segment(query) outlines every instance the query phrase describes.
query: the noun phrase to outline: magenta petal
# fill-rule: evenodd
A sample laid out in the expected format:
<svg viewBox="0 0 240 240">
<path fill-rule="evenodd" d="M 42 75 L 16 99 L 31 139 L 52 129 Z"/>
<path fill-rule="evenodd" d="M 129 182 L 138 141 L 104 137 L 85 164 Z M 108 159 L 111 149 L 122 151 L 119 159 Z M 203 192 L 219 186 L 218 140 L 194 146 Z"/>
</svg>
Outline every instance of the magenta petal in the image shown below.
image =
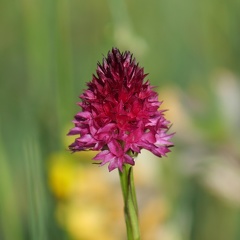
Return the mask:
<svg viewBox="0 0 240 240">
<path fill-rule="evenodd" d="M 86 134 L 77 140 L 80 142 L 95 142 L 95 138 L 94 140 L 90 134 Z"/>
<path fill-rule="evenodd" d="M 97 133 L 97 129 L 96 128 L 93 124 L 92 121 L 89 121 L 89 131 L 92 136 L 93 136 Z"/>
<path fill-rule="evenodd" d="M 113 139 L 112 141 L 108 143 L 108 145 L 110 152 L 111 152 L 115 155 L 117 156 L 121 156 L 123 154 L 123 150 L 121 145 L 120 144 L 120 143 Z"/>
<path fill-rule="evenodd" d="M 104 127 L 99 129 L 95 135 L 95 137 L 99 140 L 109 141 L 110 138 L 111 140 L 111 136 L 112 138 L 114 128 L 116 128 L 116 124 L 112 123 L 105 125 Z"/>
<path fill-rule="evenodd" d="M 90 90 L 86 90 L 84 94 L 84 98 L 91 99 L 92 100 L 96 98 L 95 94 Z"/>
<path fill-rule="evenodd" d="M 122 169 L 121 164 L 119 167 L 118 160 L 115 156 L 114 160 L 113 158 L 108 167 L 109 171 L 111 171 L 115 169 L 120 167 L 120 171 Z"/>
<path fill-rule="evenodd" d="M 171 144 L 173 143 L 168 140 L 171 139 L 174 134 L 175 133 L 167 135 L 165 132 L 163 132 L 159 134 L 156 134 L 156 141 L 155 145 L 159 146 L 166 145 L 164 146 L 171 145 L 173 145 Z"/>
<path fill-rule="evenodd" d="M 103 151 L 97 154 L 93 159 L 96 160 L 102 160 L 106 158 L 108 157 L 106 156 L 110 153 L 109 152 L 108 150 L 103 150 Z"/>
<path fill-rule="evenodd" d="M 99 129 L 98 133 L 102 133 L 103 132 L 108 133 L 117 126 L 116 125 L 115 123 L 110 123 L 108 124 L 107 124 L 103 127 Z"/>
<path fill-rule="evenodd" d="M 107 150 L 105 150 L 96 155 L 93 159 L 96 160 L 102 160 L 100 167 L 101 166 L 102 166 L 108 162 L 110 162 L 110 164 L 115 161 L 116 157 L 117 156 L 115 156 Z"/>
<path fill-rule="evenodd" d="M 73 135 L 80 134 L 81 130 L 81 128 L 77 127 L 75 127 L 71 129 L 67 135 Z"/>
<path fill-rule="evenodd" d="M 144 134 L 143 139 L 143 140 L 148 142 L 151 143 L 155 143 L 156 140 L 155 135 L 153 132 L 148 132 Z"/>
<path fill-rule="evenodd" d="M 162 157 L 162 156 L 166 156 L 166 153 L 170 152 L 170 149 L 165 146 L 161 146 L 161 147 L 152 148 L 151 151 L 151 152 L 157 156 Z"/>
<path fill-rule="evenodd" d="M 91 118 L 91 116 L 90 112 L 80 112 L 76 114 L 75 117 L 78 118 L 82 118 L 87 119 Z"/>
<path fill-rule="evenodd" d="M 133 159 L 133 158 L 126 154 L 124 156 L 124 163 L 127 163 L 131 165 L 135 165 L 135 163 Z"/>
<path fill-rule="evenodd" d="M 134 152 L 140 153 L 140 148 L 137 143 L 126 143 L 124 147 L 124 152 L 126 152 L 130 149 Z"/>
<path fill-rule="evenodd" d="M 139 126 L 137 129 L 131 132 L 130 133 L 127 139 L 127 141 L 134 143 L 132 142 L 137 142 L 141 139 L 143 132 L 143 131 Z"/>
</svg>

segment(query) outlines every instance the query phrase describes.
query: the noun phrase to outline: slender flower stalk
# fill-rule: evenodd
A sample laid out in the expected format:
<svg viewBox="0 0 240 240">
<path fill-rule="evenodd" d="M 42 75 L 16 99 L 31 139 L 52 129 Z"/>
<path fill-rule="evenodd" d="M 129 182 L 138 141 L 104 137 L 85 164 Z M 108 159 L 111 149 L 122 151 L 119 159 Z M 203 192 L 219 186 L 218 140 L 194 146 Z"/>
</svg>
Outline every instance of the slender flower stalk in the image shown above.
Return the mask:
<svg viewBox="0 0 240 240">
<path fill-rule="evenodd" d="M 134 182 L 133 174 L 133 170 L 131 166 L 129 165 L 124 165 L 122 173 L 120 170 L 119 172 L 122 191 L 123 195 L 124 203 L 124 212 L 127 231 L 127 234 L 128 240 L 138 240 L 140 239 L 140 235 L 138 219 L 138 209 L 136 196 Z"/>
<path fill-rule="evenodd" d="M 69 131 L 68 135 L 77 135 L 77 139 L 68 147 L 72 152 L 90 150 L 101 151 L 92 159 L 100 162 L 100 167 L 108 163 L 109 172 L 117 168 L 119 172 L 124 201 L 124 208 L 128 239 L 131 240 L 140 239 L 138 223 L 138 216 L 137 203 L 133 178 L 133 171 L 132 166 L 135 165 L 134 157 L 144 149 L 148 150 L 159 157 L 166 156 L 173 144 L 169 141 L 173 135 L 168 133 L 170 122 L 166 120 L 164 114 L 165 110 L 159 110 L 161 104 L 158 100 L 158 95 L 148 81 L 143 81 L 147 75 L 135 60 L 130 52 L 121 53 L 117 48 L 113 48 L 103 60 L 102 64 L 98 63 L 96 72 L 91 81 L 87 84 L 87 88 L 80 97 L 82 101 L 78 105 L 83 109 L 76 114 L 73 123 L 76 125 Z"/>
</svg>

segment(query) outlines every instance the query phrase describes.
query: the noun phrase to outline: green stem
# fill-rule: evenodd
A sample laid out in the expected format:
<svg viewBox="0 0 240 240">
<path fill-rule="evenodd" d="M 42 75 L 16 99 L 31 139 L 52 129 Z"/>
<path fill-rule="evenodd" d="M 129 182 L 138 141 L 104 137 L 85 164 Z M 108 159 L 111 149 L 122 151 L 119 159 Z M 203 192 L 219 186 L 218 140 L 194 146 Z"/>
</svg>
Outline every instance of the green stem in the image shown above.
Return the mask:
<svg viewBox="0 0 240 240">
<path fill-rule="evenodd" d="M 133 174 L 133 170 L 131 166 L 127 164 L 123 166 L 123 172 L 119 171 L 121 186 L 123 195 L 124 203 L 124 210 L 127 233 L 128 240 L 140 240 L 140 236 L 138 218 L 138 211 L 137 202 L 134 183 Z"/>
</svg>

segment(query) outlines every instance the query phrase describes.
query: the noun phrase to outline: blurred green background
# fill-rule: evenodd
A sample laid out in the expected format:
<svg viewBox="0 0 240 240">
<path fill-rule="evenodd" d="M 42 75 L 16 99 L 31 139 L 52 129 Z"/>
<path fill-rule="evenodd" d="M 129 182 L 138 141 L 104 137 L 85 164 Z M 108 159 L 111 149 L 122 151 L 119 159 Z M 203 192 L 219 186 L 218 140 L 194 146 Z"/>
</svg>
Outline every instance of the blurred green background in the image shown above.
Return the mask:
<svg viewBox="0 0 240 240">
<path fill-rule="evenodd" d="M 173 123 L 172 131 L 177 132 L 174 138 L 175 147 L 166 159 L 157 159 L 145 152 L 140 156 L 135 167 L 136 186 L 139 203 L 141 228 L 143 239 L 152 240 L 240 240 L 240 85 L 239 80 L 240 68 L 240 1 L 234 0 L 171 1 L 163 0 L 106 0 L 98 1 L 60 0 L 56 1 L 42 0 L 0 0 L 0 7 L 0 195 L 0 240 L 70 240 L 125 239 L 125 229 L 122 210 L 122 201 L 117 171 L 108 174 L 107 167 L 99 168 L 91 164 L 92 153 L 82 153 L 71 155 L 67 150 L 67 145 L 72 141 L 65 136 L 72 126 L 71 121 L 74 115 L 79 109 L 75 104 L 80 94 L 96 69 L 96 64 L 114 45 L 122 51 L 130 50 L 148 73 L 151 84 L 159 87 L 159 100 L 164 100 L 163 107 L 168 108 L 167 116 Z"/>
</svg>

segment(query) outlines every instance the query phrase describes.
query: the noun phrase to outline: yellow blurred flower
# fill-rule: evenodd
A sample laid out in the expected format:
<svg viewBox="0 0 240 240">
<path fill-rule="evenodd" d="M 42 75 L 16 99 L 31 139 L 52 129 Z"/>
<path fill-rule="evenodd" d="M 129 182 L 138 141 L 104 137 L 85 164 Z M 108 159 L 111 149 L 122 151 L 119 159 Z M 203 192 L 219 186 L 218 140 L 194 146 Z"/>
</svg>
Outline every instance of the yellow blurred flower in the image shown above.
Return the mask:
<svg viewBox="0 0 240 240">
<path fill-rule="evenodd" d="M 69 158 L 67 158 L 65 154 L 59 153 L 55 153 L 54 155 L 53 153 L 49 160 L 49 168 L 48 166 L 49 172 L 49 185 L 51 189 L 56 197 L 61 199 L 67 197 L 71 191 L 72 186 L 72 182 L 73 182 L 75 178 L 75 174 L 76 170 L 75 165 Z"/>
</svg>

